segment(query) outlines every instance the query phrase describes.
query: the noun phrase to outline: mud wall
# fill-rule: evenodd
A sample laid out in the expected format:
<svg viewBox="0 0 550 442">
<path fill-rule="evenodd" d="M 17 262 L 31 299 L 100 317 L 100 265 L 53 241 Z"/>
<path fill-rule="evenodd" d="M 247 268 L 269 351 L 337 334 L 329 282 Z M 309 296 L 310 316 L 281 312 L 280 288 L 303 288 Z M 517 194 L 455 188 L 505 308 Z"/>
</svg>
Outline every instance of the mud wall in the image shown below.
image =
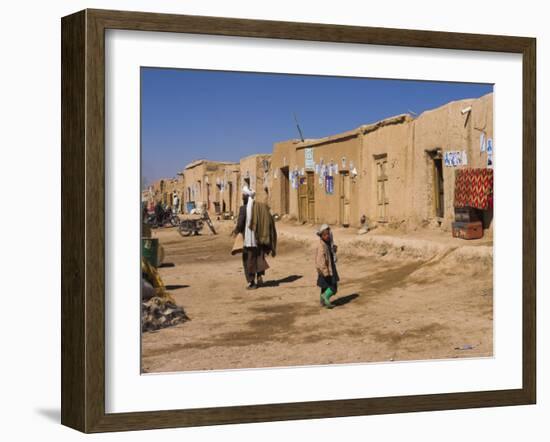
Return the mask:
<svg viewBox="0 0 550 442">
<path fill-rule="evenodd" d="M 439 148 L 444 156 L 446 152 L 455 151 L 465 151 L 467 160 L 467 164 L 451 167 L 443 165 L 444 215 L 440 225 L 446 230 L 450 229 L 450 225 L 454 218 L 454 190 L 455 170 L 466 167 L 481 168 L 487 167 L 487 152 L 482 152 L 480 145 L 480 136 L 493 140 L 494 146 L 493 127 L 493 95 L 489 94 L 475 100 L 463 100 L 451 102 L 439 108 L 425 112 L 412 122 L 413 173 L 411 187 L 414 191 L 411 196 L 412 206 L 410 210 L 413 221 L 433 220 L 436 216 L 434 209 L 434 200 L 435 196 L 433 191 L 434 173 L 433 161 L 430 154 Z M 463 111 L 471 107 L 471 112 Z M 488 227 L 492 230 L 492 222 Z"/>
<path fill-rule="evenodd" d="M 219 190 L 217 200 L 220 204 L 221 212 L 229 213 L 233 215 L 237 213 L 241 203 L 240 179 L 239 164 L 223 166 L 216 175 L 216 184 Z"/>
<path fill-rule="evenodd" d="M 185 190 L 183 191 L 185 204 L 192 200 L 197 208 L 200 204 L 207 209 L 212 216 L 218 208 L 219 212 L 230 211 L 234 212 L 238 209 L 239 203 L 239 165 L 236 163 L 204 161 L 194 165 L 188 166 L 184 171 Z"/>
<path fill-rule="evenodd" d="M 241 183 L 240 187 L 244 186 L 246 180 L 249 180 L 250 187 L 256 192 L 256 200 L 260 202 L 268 203 L 270 191 L 272 184 L 269 178 L 269 174 L 271 158 L 271 154 L 256 154 L 240 159 L 240 173 Z"/>
<path fill-rule="evenodd" d="M 299 147 L 296 153 L 296 165 L 299 170 L 305 167 L 305 148 L 312 148 L 314 164 L 336 165 L 338 170 L 328 174 L 333 179 L 333 193 L 329 193 L 322 176 L 318 174 L 313 173 L 315 207 L 314 212 L 314 223 L 319 224 L 324 223 L 335 224 L 344 222 L 344 217 L 342 203 L 344 188 L 344 174 L 350 174 L 351 168 L 360 168 L 360 138 L 357 132 L 319 144 L 304 145 Z M 349 177 L 349 200 L 350 208 L 349 221 L 350 225 L 359 225 L 359 203 L 361 196 L 359 189 L 359 179 Z M 307 180 L 303 179 L 299 186 L 307 185 Z"/>
<path fill-rule="evenodd" d="M 189 202 L 194 202 L 196 206 L 197 204 L 206 201 L 206 188 L 205 184 L 206 166 L 205 162 L 191 167 L 184 170 L 185 183 L 184 200 L 185 206 Z"/>
<path fill-rule="evenodd" d="M 297 217 L 297 194 L 289 182 L 285 183 L 286 178 L 284 172 L 287 167 L 290 171 L 290 164 L 296 164 L 296 147 L 297 143 L 294 139 L 281 142 L 274 143 L 271 159 L 270 169 L 271 181 L 270 179 L 271 186 L 269 194 L 269 202 L 271 209 L 274 214 L 284 215 L 285 214 L 293 217 Z M 285 203 L 285 199 L 288 199 L 289 211 L 286 213 Z M 285 190 L 288 190 L 288 194 L 285 195 Z"/>
<path fill-rule="evenodd" d="M 454 183 L 456 170 L 464 167 L 487 168 L 487 150 L 481 149 L 481 137 L 492 140 L 494 147 L 493 120 L 493 93 L 480 98 L 455 101 L 425 112 L 414 119 L 408 115 L 397 116 L 346 132 L 321 139 L 303 141 L 291 140 L 275 143 L 272 154 L 255 154 L 241 159 L 239 163 L 200 161 L 187 167 L 182 178 L 177 180 L 167 179 L 152 183 L 152 193 L 155 201 L 172 201 L 166 196 L 176 190 L 184 202 L 207 203 L 209 211 L 214 211 L 217 202 L 221 210 L 236 212 L 241 204 L 241 189 L 246 179 L 255 191 L 257 200 L 269 204 L 273 213 L 299 218 L 299 193 L 307 183 L 307 172 L 313 172 L 313 184 L 308 201 L 313 197 L 313 210 L 309 204 L 304 221 L 316 223 L 342 224 L 344 216 L 349 219 L 349 225 L 358 227 L 363 214 L 371 223 L 382 222 L 386 225 L 412 227 L 429 224 L 448 230 L 454 218 Z M 337 165 L 337 171 L 332 172 L 333 188 L 331 193 L 315 169 L 306 170 L 305 154 L 311 149 L 314 164 Z M 447 152 L 465 152 L 466 163 L 447 167 L 443 158 Z M 348 211 L 343 215 L 344 174 L 349 174 Z M 442 197 L 438 193 L 436 184 L 439 169 L 442 177 Z M 484 213 L 486 224 L 492 230 L 492 213 Z M 297 182 L 292 180 L 292 173 L 298 173 Z"/>
<path fill-rule="evenodd" d="M 411 214 L 411 189 L 409 185 L 410 177 L 414 171 L 410 160 L 411 156 L 411 136 L 410 117 L 401 122 L 363 133 L 361 140 L 361 170 L 358 178 L 360 191 L 359 206 L 359 217 L 364 214 L 370 222 L 400 223 Z"/>
</svg>

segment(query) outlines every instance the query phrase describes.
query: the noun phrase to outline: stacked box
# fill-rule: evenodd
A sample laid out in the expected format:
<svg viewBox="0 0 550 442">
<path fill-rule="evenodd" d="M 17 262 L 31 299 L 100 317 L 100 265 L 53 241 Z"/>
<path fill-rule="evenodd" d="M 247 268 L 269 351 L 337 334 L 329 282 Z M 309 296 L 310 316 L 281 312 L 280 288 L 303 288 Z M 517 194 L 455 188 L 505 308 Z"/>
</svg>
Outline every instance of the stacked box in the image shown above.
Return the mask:
<svg viewBox="0 0 550 442">
<path fill-rule="evenodd" d="M 474 208 L 470 207 L 463 207 L 459 208 L 455 208 L 455 221 L 460 222 L 472 222 L 481 221 L 480 215 L 479 211 Z"/>
<path fill-rule="evenodd" d="M 456 221 L 452 223 L 452 233 L 453 237 L 469 240 L 474 239 L 479 239 L 483 237 L 483 227 L 481 221 L 467 222 Z"/>
</svg>

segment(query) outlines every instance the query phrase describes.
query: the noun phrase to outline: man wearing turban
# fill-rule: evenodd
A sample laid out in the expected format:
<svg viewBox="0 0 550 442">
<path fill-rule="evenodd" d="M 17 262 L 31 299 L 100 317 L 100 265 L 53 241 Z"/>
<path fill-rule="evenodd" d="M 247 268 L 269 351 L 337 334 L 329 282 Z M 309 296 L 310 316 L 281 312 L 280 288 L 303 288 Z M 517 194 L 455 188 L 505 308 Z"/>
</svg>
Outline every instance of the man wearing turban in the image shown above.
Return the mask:
<svg viewBox="0 0 550 442">
<path fill-rule="evenodd" d="M 258 246 L 254 231 L 250 227 L 254 204 L 255 192 L 247 186 L 243 186 L 242 195 L 243 204 L 240 208 L 236 226 L 234 232 L 236 234 L 242 234 L 244 239 L 244 243 L 242 259 L 245 276 L 248 284 L 247 289 L 255 289 L 263 284 L 263 278 L 265 271 L 269 266 L 265 258 L 265 252 L 262 247 Z"/>
</svg>

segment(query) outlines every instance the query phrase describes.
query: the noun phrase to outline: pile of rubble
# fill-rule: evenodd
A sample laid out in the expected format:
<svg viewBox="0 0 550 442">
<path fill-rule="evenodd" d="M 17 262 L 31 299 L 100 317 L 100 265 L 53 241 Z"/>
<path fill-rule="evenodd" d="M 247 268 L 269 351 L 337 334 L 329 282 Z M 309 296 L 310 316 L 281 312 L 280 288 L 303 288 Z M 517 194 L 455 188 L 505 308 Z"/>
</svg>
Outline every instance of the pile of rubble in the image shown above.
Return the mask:
<svg viewBox="0 0 550 442">
<path fill-rule="evenodd" d="M 142 300 L 142 309 L 141 313 L 142 317 L 142 332 L 152 331 L 182 323 L 189 319 L 182 307 L 177 306 L 173 301 L 166 297 L 155 296 L 144 302 Z"/>
<path fill-rule="evenodd" d="M 141 313 L 141 320 L 142 332 L 152 331 L 182 323 L 190 319 L 189 318 L 182 307 L 176 305 L 173 297 L 167 290 L 156 268 L 151 265 L 147 260 L 142 258 L 142 277 L 141 300 L 142 304 Z"/>
</svg>

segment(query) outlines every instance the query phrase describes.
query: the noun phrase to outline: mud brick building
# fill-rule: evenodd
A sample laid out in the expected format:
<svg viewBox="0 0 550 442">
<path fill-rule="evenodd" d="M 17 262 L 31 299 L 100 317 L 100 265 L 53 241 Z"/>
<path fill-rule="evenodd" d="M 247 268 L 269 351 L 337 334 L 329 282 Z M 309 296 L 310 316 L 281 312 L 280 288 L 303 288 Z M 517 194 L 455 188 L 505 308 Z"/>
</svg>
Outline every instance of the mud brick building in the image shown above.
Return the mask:
<svg viewBox="0 0 550 442">
<path fill-rule="evenodd" d="M 238 163 L 231 163 L 220 167 L 215 177 L 216 183 L 216 192 L 214 202 L 215 210 L 217 207 L 218 213 L 226 214 L 232 216 L 236 214 L 241 203 L 241 199 L 239 186 L 240 180 L 240 168 Z"/>
<path fill-rule="evenodd" d="M 181 174 L 182 174 L 184 186 L 183 193 L 183 200 L 186 211 L 189 206 L 188 203 L 197 207 L 202 207 L 209 211 L 210 214 L 216 214 L 235 211 L 238 207 L 239 195 L 241 193 L 234 190 L 239 188 L 239 163 L 223 162 L 204 160 L 198 160 L 187 165 Z"/>
<path fill-rule="evenodd" d="M 181 200 L 183 185 L 183 180 L 182 176 L 177 178 L 166 178 L 160 179 L 151 184 L 148 188 L 142 191 L 142 201 L 147 203 L 151 201 L 155 204 L 159 202 L 171 208 L 173 202 L 172 198 L 174 190 L 177 193 Z"/>
<path fill-rule="evenodd" d="M 415 118 L 408 114 L 397 115 L 341 133 L 318 139 L 288 140 L 274 143 L 272 154 L 254 154 L 241 159 L 239 163 L 214 161 L 202 159 L 188 164 L 176 179 L 163 179 L 154 183 L 141 198 L 152 198 L 170 205 L 172 192 L 176 191 L 183 203 L 182 210 L 187 210 L 189 204 L 206 208 L 211 215 L 235 215 L 241 203 L 241 189 L 245 184 L 256 191 L 256 200 L 269 203 L 272 213 L 313 224 L 327 224 L 360 227 L 362 219 L 367 219 L 368 224 L 411 227 L 428 224 L 448 230 L 454 218 L 455 173 L 460 169 L 492 167 L 493 154 L 493 93 L 478 98 L 455 101 L 425 112 Z M 484 228 L 492 230 L 492 208 L 482 212 Z"/>
<path fill-rule="evenodd" d="M 262 202 L 268 202 L 270 193 L 271 183 L 269 177 L 271 158 L 271 154 L 255 154 L 242 158 L 240 162 L 241 188 L 246 185 L 256 191 L 256 200 Z"/>
<path fill-rule="evenodd" d="M 271 204 L 274 212 L 288 215 L 304 222 L 350 225 L 357 225 L 361 216 L 372 206 L 372 210 L 378 209 L 371 199 L 376 196 L 367 180 L 373 173 L 367 169 L 377 166 L 377 161 L 370 162 L 367 156 L 372 155 L 383 159 L 379 145 L 388 146 L 387 137 L 391 138 L 391 149 L 397 151 L 402 149 L 404 138 L 403 129 L 389 131 L 383 127 L 400 125 L 409 120 L 409 116 L 399 116 L 372 125 L 362 126 L 353 130 L 324 138 L 302 142 L 290 141 L 275 144 L 272 164 L 273 172 L 273 180 Z M 371 137 L 369 147 L 365 146 L 365 133 L 374 132 L 379 129 L 382 133 Z"/>
<path fill-rule="evenodd" d="M 454 217 L 454 182 L 456 170 L 464 168 L 486 168 L 491 157 L 487 148 L 493 145 L 493 93 L 477 99 L 459 100 L 425 112 L 416 118 L 406 114 L 400 115 L 321 139 L 300 141 L 290 140 L 274 144 L 270 170 L 271 182 L 269 200 L 273 213 L 290 216 L 304 222 L 359 226 L 363 216 L 371 222 L 393 225 L 420 225 L 428 223 L 448 229 Z M 485 228 L 492 228 L 492 210 L 484 212 Z"/>
</svg>

